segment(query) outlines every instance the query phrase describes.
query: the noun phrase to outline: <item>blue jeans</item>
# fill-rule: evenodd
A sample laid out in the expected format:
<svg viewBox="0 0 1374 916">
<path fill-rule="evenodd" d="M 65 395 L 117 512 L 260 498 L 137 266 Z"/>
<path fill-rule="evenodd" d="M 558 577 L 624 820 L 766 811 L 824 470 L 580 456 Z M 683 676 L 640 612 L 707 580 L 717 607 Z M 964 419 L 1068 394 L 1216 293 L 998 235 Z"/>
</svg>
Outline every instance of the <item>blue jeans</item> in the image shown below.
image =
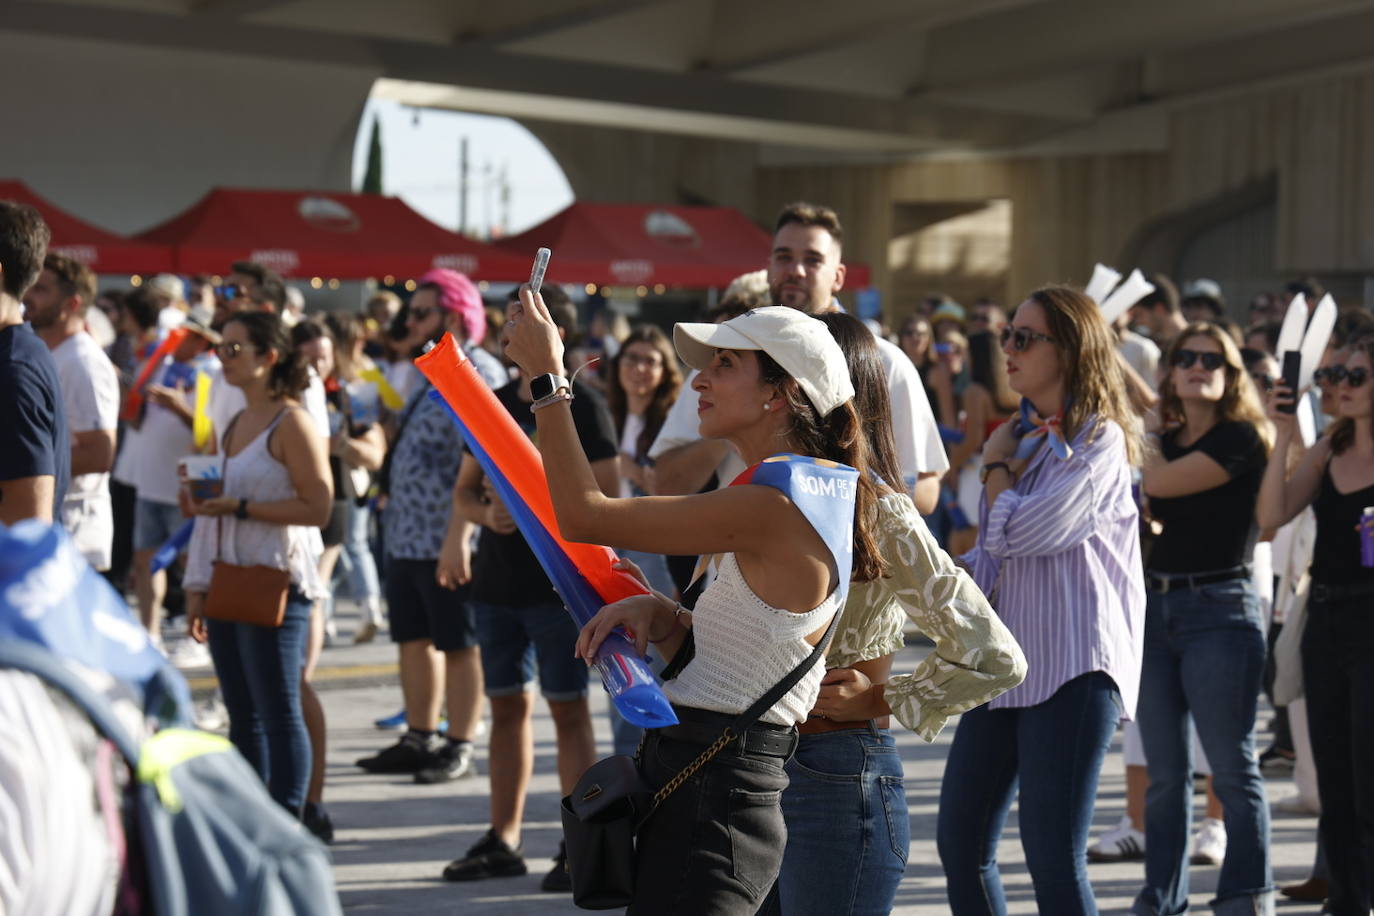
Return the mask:
<svg viewBox="0 0 1374 916">
<path fill-rule="evenodd" d="M 936 840 L 946 877 L 951 911 L 955 916 L 1006 916 L 1006 903 L 997 863 L 997 844 L 1019 783 L 1019 826 L 1027 865 L 1032 877 L 1039 912 L 1059 916 L 1081 916 L 1098 913 L 1085 866 L 1086 847 L 1101 766 L 1121 714 L 1120 696 L 1112 679 L 1103 672 L 1092 672 L 1070 680 L 1046 701 L 1031 707 L 992 710 L 983 705 L 961 716 L 943 775 Z"/>
<path fill-rule="evenodd" d="M 890 731 L 869 725 L 841 731 L 801 736 L 797 752 L 785 768 L 790 781 L 781 801 L 788 835 L 780 875 L 759 916 L 816 914 L 820 916 L 884 916 L 892 911 L 899 883 L 905 870 L 909 846 L 909 820 L 900 756 Z"/>
<path fill-rule="evenodd" d="M 301 814 L 311 770 L 311 749 L 300 702 L 300 682 L 312 603 L 293 590 L 290 596 L 282 627 L 272 628 L 207 619 L 208 642 L 229 719 L 229 739 L 265 781 L 273 798 L 294 816 Z"/>
<path fill-rule="evenodd" d="M 1256 759 L 1253 734 L 1266 650 L 1258 599 L 1248 577 L 1192 588 L 1147 593 L 1144 657 L 1138 715 L 1150 779 L 1146 805 L 1146 881 L 1131 910 L 1140 916 L 1171 916 L 1187 910 L 1189 889 L 1189 850 L 1194 772 L 1189 726 L 1190 715 L 1211 768 L 1214 791 L 1223 805 L 1227 844 L 1212 907 L 1221 914 L 1273 913 L 1274 900 L 1268 850 L 1269 834 L 1268 804 Z"/>
<path fill-rule="evenodd" d="M 371 549 L 369 531 L 371 512 L 370 504 L 359 506 L 351 499 L 346 502 L 345 527 L 345 536 L 342 544 L 341 559 L 349 580 L 351 598 L 360 602 L 370 598 L 375 599 L 380 598 L 381 592 L 378 570 Z"/>
</svg>

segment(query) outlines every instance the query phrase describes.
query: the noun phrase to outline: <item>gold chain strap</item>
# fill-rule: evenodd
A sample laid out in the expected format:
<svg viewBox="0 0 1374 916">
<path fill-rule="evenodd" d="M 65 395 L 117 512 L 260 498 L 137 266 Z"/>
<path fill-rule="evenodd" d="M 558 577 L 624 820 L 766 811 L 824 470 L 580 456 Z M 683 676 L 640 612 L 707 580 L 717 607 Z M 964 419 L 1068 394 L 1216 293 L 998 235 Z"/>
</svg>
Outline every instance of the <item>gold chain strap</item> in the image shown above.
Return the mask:
<svg viewBox="0 0 1374 916">
<path fill-rule="evenodd" d="M 719 737 L 701 755 L 675 775 L 659 790 L 654 794 L 653 803 L 654 810 L 664 800 L 729 744 L 736 737 L 728 725 Z"/>
</svg>

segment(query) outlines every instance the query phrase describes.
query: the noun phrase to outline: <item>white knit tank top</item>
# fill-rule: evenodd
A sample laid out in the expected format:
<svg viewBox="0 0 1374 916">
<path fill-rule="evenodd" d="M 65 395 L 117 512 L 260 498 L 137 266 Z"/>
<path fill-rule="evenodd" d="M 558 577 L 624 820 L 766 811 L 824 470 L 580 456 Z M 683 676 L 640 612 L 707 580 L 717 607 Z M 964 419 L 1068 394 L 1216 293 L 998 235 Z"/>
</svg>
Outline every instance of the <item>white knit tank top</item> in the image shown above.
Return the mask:
<svg viewBox="0 0 1374 916">
<path fill-rule="evenodd" d="M 675 705 L 737 715 L 744 712 L 811 653 L 812 648 L 804 638 L 825 625 L 839 608 L 840 591 L 832 592 L 819 606 L 801 615 L 773 607 L 760 599 L 745 582 L 733 553 L 723 555 L 718 576 L 703 592 L 692 615 L 695 656 L 676 679 L 663 683 L 664 694 Z M 806 719 L 816 700 L 824 673 L 824 661 L 820 661 L 780 700 L 760 717 L 760 721 L 790 726 Z"/>
</svg>

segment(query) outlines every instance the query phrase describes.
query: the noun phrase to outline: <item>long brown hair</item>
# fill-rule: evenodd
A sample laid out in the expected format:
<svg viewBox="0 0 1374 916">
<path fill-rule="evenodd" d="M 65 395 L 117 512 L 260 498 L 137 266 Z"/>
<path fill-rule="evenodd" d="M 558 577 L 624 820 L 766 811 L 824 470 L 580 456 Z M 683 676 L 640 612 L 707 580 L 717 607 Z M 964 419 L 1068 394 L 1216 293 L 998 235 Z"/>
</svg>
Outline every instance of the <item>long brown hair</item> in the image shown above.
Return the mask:
<svg viewBox="0 0 1374 916">
<path fill-rule="evenodd" d="M 623 432 L 628 410 L 628 397 L 619 379 L 620 366 L 630 345 L 639 342 L 649 344 L 661 356 L 663 372 L 660 382 L 652 394 L 643 416 L 644 424 L 636 442 L 636 459 L 647 454 L 680 392 L 682 377 L 675 351 L 665 333 L 655 325 L 642 324 L 634 327 L 621 343 L 606 379 L 607 404 L 613 418 L 618 436 Z"/>
<path fill-rule="evenodd" d="M 1330 437 L 1333 454 L 1341 454 L 1355 443 L 1355 423 L 1350 417 L 1340 417 L 1332 423 L 1328 433 Z M 1374 336 L 1365 336 L 1352 341 L 1348 345 L 1350 355 L 1360 351 L 1368 356 L 1372 366 L 1374 366 Z M 1374 426 L 1371 426 L 1371 436 L 1374 437 Z M 1374 389 L 1371 389 L 1371 396 L 1374 397 Z"/>
<path fill-rule="evenodd" d="M 825 323 L 844 354 L 855 393 L 854 402 L 868 439 L 869 467 L 874 474 L 895 492 L 906 492 L 896 453 L 895 440 L 892 428 L 892 411 L 886 371 L 874 335 L 861 321 L 845 313 L 837 311 L 813 316 Z"/>
<path fill-rule="evenodd" d="M 1067 407 L 1062 425 L 1066 439 L 1072 441 L 1091 420 L 1090 438 L 1096 436 L 1108 421 L 1115 422 L 1123 432 L 1128 459 L 1133 464 L 1139 464 L 1144 452 L 1139 420 L 1130 404 L 1116 348 L 1116 339 L 1103 320 L 1098 305 L 1083 293 L 1070 287 L 1055 285 L 1035 290 L 1027 298 L 1043 308 L 1063 376 Z"/>
<path fill-rule="evenodd" d="M 873 479 L 868 440 L 855 400 L 851 398 L 822 418 L 795 380 L 764 351 L 757 351 L 761 381 L 775 387 L 787 405 L 791 423 L 786 432 L 792 450 L 802 455 L 832 460 L 851 466 L 858 471 L 853 543 L 853 563 L 851 582 L 865 582 L 886 576 L 887 568 L 876 541 L 878 489 Z"/>
<path fill-rule="evenodd" d="M 1223 368 L 1225 381 L 1223 393 L 1217 404 L 1217 422 L 1245 422 L 1254 426 L 1265 446 L 1266 452 L 1272 447 L 1274 435 L 1271 425 L 1265 416 L 1258 391 L 1244 365 L 1240 352 L 1230 335 L 1222 328 L 1212 322 L 1194 322 L 1187 325 L 1166 348 L 1160 363 L 1168 368 L 1159 386 L 1160 408 L 1165 423 L 1186 423 L 1183 405 L 1174 385 L 1172 372 L 1174 356 L 1189 338 L 1200 336 L 1212 340 L 1220 347 L 1224 360 Z"/>
</svg>

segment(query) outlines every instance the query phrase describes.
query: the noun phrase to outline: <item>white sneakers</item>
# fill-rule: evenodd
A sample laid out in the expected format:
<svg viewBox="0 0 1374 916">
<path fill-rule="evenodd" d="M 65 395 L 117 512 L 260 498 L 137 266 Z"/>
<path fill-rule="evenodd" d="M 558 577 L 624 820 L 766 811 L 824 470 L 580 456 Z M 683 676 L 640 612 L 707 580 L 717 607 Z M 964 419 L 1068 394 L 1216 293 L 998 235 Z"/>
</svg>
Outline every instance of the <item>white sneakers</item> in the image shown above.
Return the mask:
<svg viewBox="0 0 1374 916">
<path fill-rule="evenodd" d="M 1118 862 L 1144 859 L 1146 834 L 1134 828 L 1129 817 L 1123 817 L 1117 826 L 1103 834 L 1087 851 L 1088 860 L 1094 862 Z M 1227 837 L 1223 820 L 1212 818 L 1205 818 L 1193 838 L 1190 862 L 1196 865 L 1220 865 L 1225 855 Z"/>
<path fill-rule="evenodd" d="M 1193 850 L 1190 860 L 1192 864 L 1217 866 L 1222 863 L 1226 851 L 1227 837 L 1223 821 L 1215 818 L 1205 818 L 1193 839 Z"/>
<path fill-rule="evenodd" d="M 1144 859 L 1145 837 L 1143 832 L 1134 828 L 1129 816 L 1123 816 L 1118 825 L 1105 833 L 1086 851 L 1088 860 L 1094 862 L 1115 862 Z"/>
</svg>

